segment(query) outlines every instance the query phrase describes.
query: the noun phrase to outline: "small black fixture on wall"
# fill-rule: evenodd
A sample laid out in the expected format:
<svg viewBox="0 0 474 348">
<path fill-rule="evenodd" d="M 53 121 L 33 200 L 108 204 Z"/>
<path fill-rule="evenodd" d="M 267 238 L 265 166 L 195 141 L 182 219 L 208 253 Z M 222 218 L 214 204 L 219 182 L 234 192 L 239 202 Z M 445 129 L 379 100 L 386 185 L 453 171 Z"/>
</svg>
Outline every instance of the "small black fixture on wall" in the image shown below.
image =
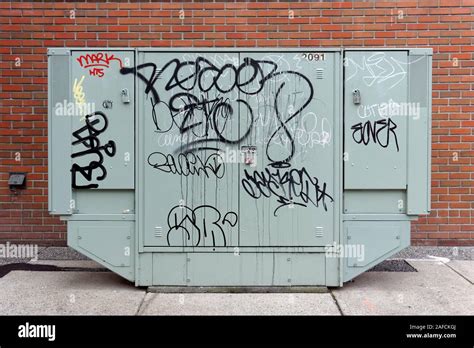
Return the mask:
<svg viewBox="0 0 474 348">
<path fill-rule="evenodd" d="M 18 193 L 18 190 L 25 189 L 26 187 L 26 177 L 27 173 L 21 172 L 10 172 L 9 174 L 9 178 L 8 182 L 10 190 L 15 193 Z"/>
</svg>

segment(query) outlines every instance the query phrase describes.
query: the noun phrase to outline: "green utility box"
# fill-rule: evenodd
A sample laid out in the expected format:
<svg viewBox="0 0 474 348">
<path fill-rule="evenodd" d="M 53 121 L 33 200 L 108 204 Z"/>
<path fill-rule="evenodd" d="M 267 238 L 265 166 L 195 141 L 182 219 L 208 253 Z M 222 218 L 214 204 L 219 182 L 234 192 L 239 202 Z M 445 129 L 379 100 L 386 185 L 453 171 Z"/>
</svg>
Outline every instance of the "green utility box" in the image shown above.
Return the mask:
<svg viewBox="0 0 474 348">
<path fill-rule="evenodd" d="M 431 49 L 116 49 L 52 48 L 48 50 L 49 106 L 49 211 L 67 221 L 69 246 L 140 286 L 340 286 L 410 244 L 410 220 L 430 212 Z"/>
</svg>

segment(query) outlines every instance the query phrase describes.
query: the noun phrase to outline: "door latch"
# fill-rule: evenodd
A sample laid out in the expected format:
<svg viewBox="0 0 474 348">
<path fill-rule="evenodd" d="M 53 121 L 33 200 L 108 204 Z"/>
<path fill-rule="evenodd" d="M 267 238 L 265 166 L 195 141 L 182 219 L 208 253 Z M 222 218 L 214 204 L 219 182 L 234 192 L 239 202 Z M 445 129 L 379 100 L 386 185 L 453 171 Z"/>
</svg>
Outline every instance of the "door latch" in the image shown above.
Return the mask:
<svg viewBox="0 0 474 348">
<path fill-rule="evenodd" d="M 355 105 L 359 105 L 361 103 L 361 99 L 360 90 L 356 89 L 352 92 L 353 98 L 353 102 Z"/>
<path fill-rule="evenodd" d="M 129 92 L 127 88 L 125 88 L 121 90 L 121 99 L 123 103 L 130 103 L 130 99 Z"/>
<path fill-rule="evenodd" d="M 256 146 L 242 146 L 241 149 L 242 162 L 247 165 L 254 167 L 257 165 L 257 150 Z"/>
</svg>

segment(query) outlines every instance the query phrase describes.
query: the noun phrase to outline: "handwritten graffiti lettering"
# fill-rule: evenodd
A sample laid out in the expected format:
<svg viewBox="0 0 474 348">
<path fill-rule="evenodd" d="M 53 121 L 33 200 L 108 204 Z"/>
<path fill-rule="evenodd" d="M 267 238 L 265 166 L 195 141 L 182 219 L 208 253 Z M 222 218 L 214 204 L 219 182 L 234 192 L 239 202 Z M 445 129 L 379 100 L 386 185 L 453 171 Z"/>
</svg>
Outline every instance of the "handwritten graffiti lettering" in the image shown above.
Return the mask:
<svg viewBox="0 0 474 348">
<path fill-rule="evenodd" d="M 247 194 L 256 199 L 263 197 L 269 198 L 276 195 L 279 205 L 274 211 L 274 216 L 277 216 L 277 211 L 282 207 L 290 205 L 296 205 L 306 207 L 311 204 L 317 207 L 322 206 L 326 212 L 328 208 L 326 199 L 333 203 L 333 198 L 326 192 L 327 184 L 319 182 L 318 178 L 311 176 L 304 167 L 300 169 L 287 169 L 273 168 L 273 170 L 267 168 L 263 171 L 254 171 L 252 174 L 245 170 L 242 185 Z"/>
<path fill-rule="evenodd" d="M 193 175 L 198 176 L 203 175 L 208 178 L 212 175 L 218 178 L 222 178 L 225 172 L 225 168 L 220 153 L 213 153 L 204 158 L 203 157 L 193 153 L 180 154 L 176 156 L 169 154 L 165 154 L 161 152 L 154 152 L 148 156 L 148 161 L 149 165 L 158 170 L 168 173 L 184 176 L 188 176 Z"/>
<path fill-rule="evenodd" d="M 397 151 L 399 151 L 399 148 L 396 131 L 397 126 L 391 118 L 386 119 L 382 119 L 375 121 L 368 121 L 364 123 L 358 123 L 352 126 L 350 130 L 353 130 L 352 137 L 356 143 L 361 144 L 368 145 L 371 141 L 380 145 L 381 147 L 386 148 L 390 145 L 390 138 L 394 140 Z"/>
<path fill-rule="evenodd" d="M 384 52 L 378 52 L 370 55 L 370 56 L 362 58 L 362 63 L 360 64 L 350 58 L 346 58 L 345 66 L 354 66 L 354 73 L 348 76 L 346 80 L 349 81 L 361 71 L 363 73 L 362 80 L 366 86 L 371 87 L 376 84 L 389 83 L 388 90 L 398 85 L 407 75 L 406 63 L 398 61 L 393 57 L 387 57 Z"/>
<path fill-rule="evenodd" d="M 80 165 L 74 162 L 71 169 L 72 175 L 72 188 L 97 188 L 98 184 L 94 183 L 83 185 L 77 185 L 77 175 L 80 174 L 83 178 L 89 182 L 93 181 L 93 174 L 96 174 L 95 180 L 101 181 L 105 179 L 107 175 L 106 167 L 103 165 L 104 157 L 103 153 L 110 157 L 114 156 L 116 152 L 116 146 L 114 141 L 110 140 L 105 145 L 101 145 L 99 137 L 108 127 L 108 121 L 106 115 L 99 111 L 85 116 L 86 125 L 75 131 L 72 134 L 75 139 L 72 143 L 73 146 L 83 145 L 83 149 L 70 155 L 73 158 L 80 158 L 84 157 L 90 159 L 88 165 Z"/>
<path fill-rule="evenodd" d="M 331 127 L 327 118 L 319 118 L 313 113 L 309 111 L 301 120 L 299 124 L 295 123 L 287 128 L 293 136 L 295 143 L 299 145 L 301 149 L 312 148 L 318 146 L 324 147 L 330 144 L 331 140 Z M 268 119 L 258 115 L 255 123 L 262 126 L 255 129 L 256 136 L 255 143 L 258 144 L 267 144 L 270 136 L 264 127 L 268 127 L 270 122 Z M 286 145 L 292 140 L 285 135 L 283 135 L 277 138 L 273 138 L 272 143 L 279 145 Z"/>
<path fill-rule="evenodd" d="M 89 71 L 89 75 L 93 76 L 102 77 L 105 75 L 104 70 L 103 68 L 90 68 Z"/>
<path fill-rule="evenodd" d="M 183 116 L 181 122 L 176 123 L 177 117 L 173 117 L 171 125 L 176 124 L 182 135 L 190 131 L 195 138 L 201 138 L 185 145 L 184 150 L 188 149 L 190 145 L 202 143 L 207 143 L 211 141 L 217 141 L 228 144 L 235 144 L 246 138 L 251 130 L 247 128 L 243 135 L 234 139 L 224 133 L 224 129 L 235 119 L 234 112 L 234 108 L 228 99 L 220 98 L 215 98 L 211 100 L 202 97 L 200 99 L 189 93 L 179 93 L 170 98 L 169 110 L 176 115 L 180 114 Z M 252 120 L 253 118 L 253 112 L 244 100 L 236 99 L 237 109 L 245 110 L 246 107 Z M 212 129 L 217 137 L 212 139 L 209 134 Z M 157 120 L 155 109 L 153 107 L 153 119 Z M 158 126 L 156 122 L 158 132 L 163 132 Z"/>
<path fill-rule="evenodd" d="M 77 79 L 75 79 L 73 87 L 73 90 L 74 98 L 76 102 L 76 104 L 81 105 L 86 103 L 85 100 L 85 93 L 83 92 L 83 88 L 82 84 L 84 77 L 84 75 L 81 80 L 78 83 Z"/>
<path fill-rule="evenodd" d="M 85 77 L 86 76 L 82 76 L 80 80 L 74 79 L 73 90 L 73 95 L 75 102 L 75 103 L 80 110 L 85 110 L 86 102 L 85 92 L 84 92 L 82 83 Z"/>
<path fill-rule="evenodd" d="M 362 62 L 357 62 L 349 57 L 344 58 L 344 66 L 353 69 L 353 73 L 348 74 L 345 81 L 349 81 L 360 74 L 363 82 L 366 86 L 371 87 L 377 84 L 383 84 L 386 82 L 387 89 L 392 89 L 401 83 L 406 77 L 408 73 L 408 66 L 417 62 L 420 60 L 425 58 L 421 56 L 408 62 L 398 60 L 390 54 L 386 54 L 385 52 L 376 52 L 367 57 L 367 56 L 362 57 Z"/>
<path fill-rule="evenodd" d="M 313 98 L 314 91 L 310 80 L 304 75 L 298 72 L 289 70 L 279 70 L 278 64 L 270 60 L 257 60 L 246 56 L 240 65 L 228 63 L 218 67 L 205 57 L 198 57 L 193 60 L 181 61 L 176 58 L 166 63 L 160 69 L 152 62 L 142 64 L 133 68 L 121 68 L 121 74 L 134 74 L 146 84 L 145 92 L 150 98 L 153 122 L 158 133 L 168 132 L 175 126 L 181 134 L 191 133 L 193 137 L 188 137 L 188 142 L 175 151 L 176 153 L 202 150 L 209 143 L 239 144 L 250 135 L 254 122 L 254 113 L 247 100 L 252 96 L 256 96 L 264 90 L 271 91 L 269 99 L 272 104 L 276 121 L 275 128 L 271 130 L 266 148 L 266 155 L 272 167 L 287 167 L 295 152 L 294 129 L 292 133 L 289 123 L 294 119 L 300 117 Z M 167 99 L 162 98 L 157 89 L 157 84 L 164 84 L 163 90 L 175 92 Z M 285 137 L 289 140 L 280 143 L 277 149 L 272 149 L 273 140 Z M 233 91 L 247 97 L 231 99 L 227 95 Z M 232 129 L 239 129 L 239 136 L 231 136 Z M 291 104 L 292 108 L 286 107 Z"/>
<path fill-rule="evenodd" d="M 82 55 L 77 58 L 76 59 L 82 68 L 88 69 L 90 75 L 93 76 L 102 77 L 105 75 L 104 68 L 110 68 L 112 61 L 116 61 L 119 63 L 119 67 L 122 68 L 122 63 L 121 59 L 110 53 L 93 53 L 89 54 Z"/>
<path fill-rule="evenodd" d="M 226 234 L 224 230 L 225 226 L 235 227 L 238 221 L 238 215 L 234 212 L 228 212 L 223 216 L 219 210 L 209 205 L 202 205 L 193 209 L 186 206 L 177 205 L 172 208 L 169 213 L 167 218 L 168 226 L 167 241 L 169 246 L 183 246 L 183 238 L 194 246 L 227 246 L 227 241 Z"/>
</svg>

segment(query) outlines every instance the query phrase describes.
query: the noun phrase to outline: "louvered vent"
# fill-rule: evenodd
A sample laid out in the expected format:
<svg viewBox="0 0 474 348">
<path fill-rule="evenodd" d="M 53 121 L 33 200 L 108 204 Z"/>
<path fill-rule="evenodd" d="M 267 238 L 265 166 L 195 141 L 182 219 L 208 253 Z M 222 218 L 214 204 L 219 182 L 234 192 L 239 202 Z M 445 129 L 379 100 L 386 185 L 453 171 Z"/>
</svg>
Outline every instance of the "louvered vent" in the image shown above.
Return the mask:
<svg viewBox="0 0 474 348">
<path fill-rule="evenodd" d="M 317 68 L 316 71 L 316 79 L 323 79 L 324 77 L 324 69 L 320 68 Z"/>
<path fill-rule="evenodd" d="M 157 238 L 161 238 L 163 235 L 162 230 L 163 230 L 161 226 L 155 226 L 154 232 L 154 236 Z"/>
<path fill-rule="evenodd" d="M 319 238 L 323 237 L 323 227 L 315 227 L 315 235 L 318 239 Z"/>
</svg>

